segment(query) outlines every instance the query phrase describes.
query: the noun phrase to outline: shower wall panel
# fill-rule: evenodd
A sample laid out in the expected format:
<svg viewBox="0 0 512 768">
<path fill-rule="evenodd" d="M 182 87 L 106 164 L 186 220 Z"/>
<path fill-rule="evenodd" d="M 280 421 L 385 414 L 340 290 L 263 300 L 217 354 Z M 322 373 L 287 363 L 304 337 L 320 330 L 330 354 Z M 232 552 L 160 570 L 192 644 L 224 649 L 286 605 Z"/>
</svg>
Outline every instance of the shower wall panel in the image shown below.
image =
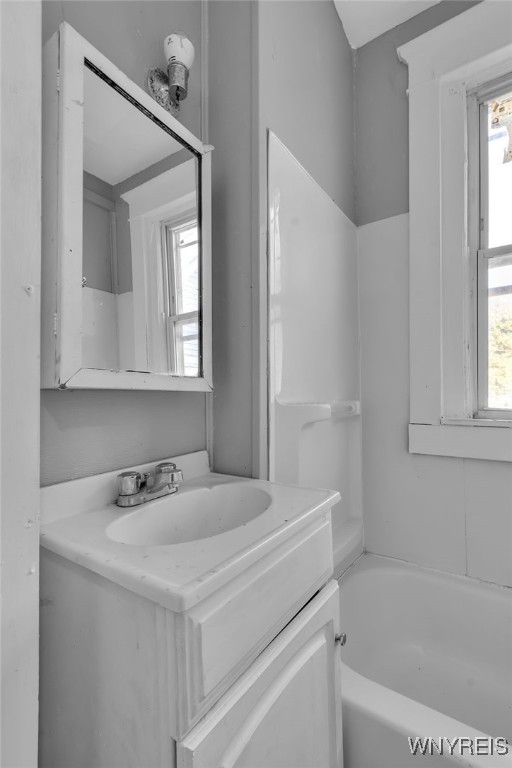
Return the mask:
<svg viewBox="0 0 512 768">
<path fill-rule="evenodd" d="M 335 565 L 339 568 L 362 549 L 361 500 L 361 421 L 359 413 L 360 387 L 357 250 L 357 231 L 355 226 L 304 169 L 274 134 L 269 133 L 268 192 L 269 216 L 269 477 L 277 481 L 340 490 L 342 500 L 333 511 L 333 526 Z"/>
</svg>

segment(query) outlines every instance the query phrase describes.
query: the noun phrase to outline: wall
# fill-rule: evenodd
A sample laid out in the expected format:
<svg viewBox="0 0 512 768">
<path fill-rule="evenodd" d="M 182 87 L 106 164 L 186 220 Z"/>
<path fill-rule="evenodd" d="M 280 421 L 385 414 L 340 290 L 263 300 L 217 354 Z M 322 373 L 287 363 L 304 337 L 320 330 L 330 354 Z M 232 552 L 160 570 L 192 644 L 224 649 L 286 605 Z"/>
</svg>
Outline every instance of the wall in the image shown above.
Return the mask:
<svg viewBox="0 0 512 768">
<path fill-rule="evenodd" d="M 209 4 L 210 66 L 210 126 L 210 140 L 215 147 L 213 173 L 214 339 L 214 402 L 215 468 L 220 471 L 265 476 L 267 471 L 266 456 L 266 145 L 267 129 L 272 129 L 299 161 L 349 217 L 354 218 L 353 182 L 352 53 L 333 3 L 312 0 L 247 3 L 218 0 Z M 305 67 L 303 41 L 308 38 L 308 61 Z"/>
<path fill-rule="evenodd" d="M 472 4 L 444 2 L 362 47 L 357 53 L 355 115 L 357 153 L 357 219 L 362 226 L 359 231 L 362 379 L 364 514 L 366 545 L 369 551 L 512 586 L 512 464 L 408 454 L 409 380 L 408 188 L 407 104 L 406 100 L 407 70 L 396 58 L 396 46 L 422 33 Z"/>
<path fill-rule="evenodd" d="M 0 659 L 1 665 L 0 722 L 0 764 L 6 768 L 34 768 L 37 764 L 38 692 L 39 504 L 39 383 L 41 195 L 40 183 L 41 167 L 41 6 L 39 2 L 0 2 L 0 166 L 0 249 L 0 425 Z"/>
<path fill-rule="evenodd" d="M 92 392 L 44 391 L 41 402 L 41 483 L 45 485 L 137 463 L 155 460 L 165 456 L 203 449 L 206 443 L 205 426 L 205 395 L 193 393 L 138 392 Z M 201 136 L 206 100 L 201 98 L 201 86 L 206 94 L 206 87 L 202 80 L 201 51 L 202 9 L 200 0 L 161 2 L 151 0 L 99 2 L 92 0 L 61 3 L 48 0 L 43 3 L 43 43 L 53 34 L 61 21 L 67 21 L 141 87 L 145 87 L 145 75 L 151 66 L 165 67 L 162 42 L 165 34 L 173 29 L 184 29 L 196 45 L 196 62 L 190 73 L 189 95 L 182 108 L 180 120 L 195 134 Z"/>
<path fill-rule="evenodd" d="M 243 475 L 266 473 L 259 454 L 266 404 L 266 360 L 260 348 L 259 287 L 266 288 L 259 250 L 266 233 L 266 128 L 271 127 L 350 218 L 354 219 L 352 128 L 352 54 L 332 2 L 208 2 L 209 59 L 208 66 L 209 91 L 213 94 L 207 114 L 198 94 L 205 71 L 201 61 L 201 17 L 205 15 L 199 0 L 165 2 L 83 1 L 64 3 L 50 1 L 43 3 L 43 42 L 52 34 L 60 22 L 66 20 L 142 87 L 148 67 L 163 64 L 162 29 L 184 28 L 196 44 L 196 62 L 191 72 L 189 96 L 182 109 L 183 124 L 199 136 L 209 123 L 209 136 L 203 136 L 215 146 L 213 158 L 213 307 L 215 468 Z M 183 451 L 199 449 L 205 446 L 205 396 L 194 394 L 87 392 L 44 392 L 42 398 L 42 483 L 46 484 Z M 310 54 L 318 67 L 304 67 L 301 38 L 311 36 Z"/>
<path fill-rule="evenodd" d="M 408 138 L 407 67 L 399 62 L 396 48 L 478 3 L 464 0 L 446 0 L 366 44 L 356 52 L 354 109 L 355 113 L 356 155 L 356 223 L 360 225 L 390 217 L 408 211 Z"/>
<path fill-rule="evenodd" d="M 259 3 L 259 51 L 260 129 L 263 135 L 269 127 L 325 191 L 351 220 L 355 220 L 354 190 L 353 101 L 353 52 L 349 45 L 333 2 L 275 0 Z"/>
<path fill-rule="evenodd" d="M 216 470 L 251 476 L 252 380 L 251 333 L 251 223 L 253 212 L 251 180 L 254 173 L 252 151 L 255 127 L 252 102 L 255 91 L 253 60 L 253 3 L 217 0 L 209 4 L 209 87 L 211 96 L 209 104 L 209 139 L 215 148 L 212 158 L 212 207 L 213 371 L 214 465 Z"/>
<path fill-rule="evenodd" d="M 83 217 L 83 255 L 82 260 L 83 274 L 87 279 L 87 287 L 112 293 L 116 292 L 117 286 L 113 285 L 111 264 L 113 255 L 111 243 L 110 220 L 110 214 L 114 207 L 114 190 L 111 185 L 88 173 L 84 172 L 83 180 L 84 192 Z M 86 194 L 86 191 L 98 194 L 104 199 L 99 205 L 95 199 L 93 203 Z"/>
</svg>

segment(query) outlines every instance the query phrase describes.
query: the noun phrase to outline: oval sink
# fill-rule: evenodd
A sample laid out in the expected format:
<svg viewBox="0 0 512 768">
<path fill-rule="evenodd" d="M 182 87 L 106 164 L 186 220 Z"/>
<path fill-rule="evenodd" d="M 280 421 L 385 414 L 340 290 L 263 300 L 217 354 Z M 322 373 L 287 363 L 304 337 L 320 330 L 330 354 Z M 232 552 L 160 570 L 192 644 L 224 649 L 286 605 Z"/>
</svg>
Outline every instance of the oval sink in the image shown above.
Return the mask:
<svg viewBox="0 0 512 768">
<path fill-rule="evenodd" d="M 246 524 L 266 510 L 272 501 L 268 493 L 245 483 L 231 483 L 211 488 L 202 488 L 174 494 L 148 503 L 125 515 L 109 525 L 106 531 L 108 537 L 117 542 L 131 545 L 150 546 L 173 545 L 207 538 L 221 534 Z"/>
</svg>

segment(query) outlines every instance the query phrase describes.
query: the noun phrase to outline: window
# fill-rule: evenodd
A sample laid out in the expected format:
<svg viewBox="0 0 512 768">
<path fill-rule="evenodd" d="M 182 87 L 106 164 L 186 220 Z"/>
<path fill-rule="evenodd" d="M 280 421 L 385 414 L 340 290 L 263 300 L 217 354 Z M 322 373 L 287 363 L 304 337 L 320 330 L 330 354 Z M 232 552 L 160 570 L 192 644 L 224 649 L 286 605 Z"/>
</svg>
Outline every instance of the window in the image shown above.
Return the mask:
<svg viewBox="0 0 512 768">
<path fill-rule="evenodd" d="M 179 222 L 171 221 L 162 223 L 162 245 L 164 280 L 164 304 L 167 321 L 167 343 L 170 370 L 176 371 L 178 375 L 197 376 L 199 371 L 199 244 L 197 218 Z"/>
<path fill-rule="evenodd" d="M 478 114 L 480 198 L 478 235 L 478 340 L 477 344 L 478 388 L 477 415 L 485 417 L 512 418 L 512 78 L 507 82 L 491 85 L 479 90 L 473 97 L 477 102 L 478 109 L 471 112 Z"/>
<path fill-rule="evenodd" d="M 503 149 L 509 146 L 501 111 L 498 128 L 494 128 L 492 112 L 505 106 L 512 93 L 512 3 L 482 2 L 398 49 L 398 56 L 409 68 L 409 260 L 410 288 L 410 398 L 409 451 L 413 453 L 512 461 L 512 415 L 510 369 L 512 362 L 512 329 L 508 325 L 512 295 L 511 173 L 512 162 L 503 163 Z"/>
<path fill-rule="evenodd" d="M 135 362 L 139 370 L 197 379 L 198 390 L 204 391 L 203 382 L 211 389 L 207 376 L 210 371 L 210 289 L 209 276 L 205 270 L 205 248 L 209 244 L 203 239 L 202 249 L 199 242 L 200 226 L 209 228 L 210 208 L 201 196 L 201 225 L 199 222 L 195 160 L 188 160 L 122 194 L 122 199 L 128 203 L 132 251 L 134 328 L 136 333 L 134 346 Z M 201 172 L 210 174 L 208 161 Z"/>
</svg>

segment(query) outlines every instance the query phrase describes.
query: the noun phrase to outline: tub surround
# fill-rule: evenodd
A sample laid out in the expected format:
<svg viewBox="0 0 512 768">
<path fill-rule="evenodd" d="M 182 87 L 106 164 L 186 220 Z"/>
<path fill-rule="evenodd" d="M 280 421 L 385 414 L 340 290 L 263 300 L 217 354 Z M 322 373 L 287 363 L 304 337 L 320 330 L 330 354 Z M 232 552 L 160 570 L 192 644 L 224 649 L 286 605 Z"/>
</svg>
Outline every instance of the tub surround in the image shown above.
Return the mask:
<svg viewBox="0 0 512 768">
<path fill-rule="evenodd" d="M 458 574 L 463 574 L 512 587 L 512 463 L 444 457 L 413 455 L 408 452 L 407 429 L 409 416 L 408 213 L 360 227 L 358 233 L 361 336 L 362 427 L 364 479 L 364 524 L 366 549 L 371 552 Z"/>
<path fill-rule="evenodd" d="M 357 234 L 355 226 L 273 132 L 268 133 L 268 201 L 269 343 L 268 366 L 269 396 L 269 476 L 271 480 L 308 486 L 336 488 L 341 494 L 341 500 L 332 511 L 335 576 L 339 575 L 363 550 L 361 459 L 361 425 L 359 363 L 359 330 L 357 296 Z M 315 270 L 311 270 L 311 256 L 315 252 Z M 308 296 L 308 311 L 304 312 L 304 296 Z M 327 330 L 336 328 L 335 339 Z"/>
</svg>

